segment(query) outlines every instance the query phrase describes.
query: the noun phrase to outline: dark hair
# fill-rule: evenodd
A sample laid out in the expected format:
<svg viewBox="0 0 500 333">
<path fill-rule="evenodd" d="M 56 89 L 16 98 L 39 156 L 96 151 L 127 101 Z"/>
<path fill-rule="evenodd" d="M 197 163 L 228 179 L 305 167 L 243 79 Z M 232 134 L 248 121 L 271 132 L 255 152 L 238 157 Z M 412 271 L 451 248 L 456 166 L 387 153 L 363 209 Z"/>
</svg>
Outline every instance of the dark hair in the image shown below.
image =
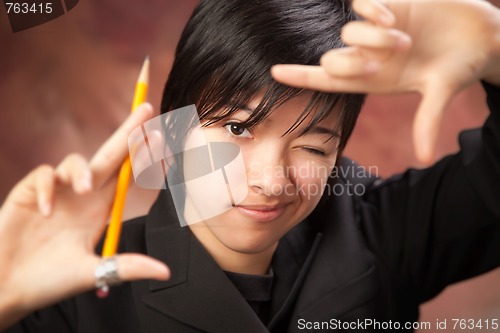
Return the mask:
<svg viewBox="0 0 500 333">
<path fill-rule="evenodd" d="M 163 93 L 161 109 L 162 113 L 192 104 L 197 106 L 200 120 L 210 119 L 211 123 L 229 115 L 248 103 L 253 97 L 264 90 L 265 94 L 260 104 L 245 123 L 251 127 L 259 123 L 280 105 L 304 90 L 281 85 L 273 80 L 270 74 L 270 66 L 281 63 L 292 63 L 318 65 L 322 54 L 330 49 L 344 47 L 340 37 L 341 27 L 355 18 L 348 0 L 201 0 L 184 29 L 178 44 L 173 65 Z M 314 115 L 301 134 L 305 133 L 339 106 L 339 121 L 336 130 L 341 133 L 339 151 L 343 149 L 353 129 L 364 100 L 364 95 L 356 94 L 324 93 L 315 92 L 305 110 L 289 131 L 299 126 L 310 113 Z"/>
</svg>

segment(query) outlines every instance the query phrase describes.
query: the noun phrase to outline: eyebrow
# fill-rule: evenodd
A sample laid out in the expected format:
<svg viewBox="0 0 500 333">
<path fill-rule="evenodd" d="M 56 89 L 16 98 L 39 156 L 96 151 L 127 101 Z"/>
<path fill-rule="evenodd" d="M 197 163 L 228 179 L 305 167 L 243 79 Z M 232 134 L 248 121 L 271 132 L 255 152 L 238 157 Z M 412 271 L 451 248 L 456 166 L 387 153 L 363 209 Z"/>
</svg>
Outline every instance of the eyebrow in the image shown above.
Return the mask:
<svg viewBox="0 0 500 333">
<path fill-rule="evenodd" d="M 247 106 L 241 106 L 235 105 L 237 108 L 243 111 L 244 111 L 250 115 L 256 110 L 254 109 L 253 109 Z"/>
<path fill-rule="evenodd" d="M 326 134 L 332 137 L 340 138 L 340 134 L 336 131 L 328 128 L 316 126 L 307 131 L 307 134 Z"/>
</svg>

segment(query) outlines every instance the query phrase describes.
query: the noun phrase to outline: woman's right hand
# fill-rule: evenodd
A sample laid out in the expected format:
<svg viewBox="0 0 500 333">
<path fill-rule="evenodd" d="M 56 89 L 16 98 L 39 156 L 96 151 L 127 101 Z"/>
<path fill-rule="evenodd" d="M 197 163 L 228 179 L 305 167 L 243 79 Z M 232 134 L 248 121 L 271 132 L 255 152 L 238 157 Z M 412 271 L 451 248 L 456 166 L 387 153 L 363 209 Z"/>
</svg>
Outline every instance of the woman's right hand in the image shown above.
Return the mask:
<svg viewBox="0 0 500 333">
<path fill-rule="evenodd" d="M 272 76 L 281 83 L 302 88 L 331 92 L 340 92 L 386 94 L 396 94 L 408 92 L 418 92 L 423 96 L 414 120 L 413 131 L 415 150 L 420 160 L 427 163 L 433 160 L 434 147 L 439 133 L 440 122 L 445 109 L 452 97 L 464 88 L 481 79 L 500 86 L 500 10 L 485 1 L 465 0 L 429 1 L 422 0 L 353 0 L 352 7 L 364 20 L 353 21 L 344 26 L 341 36 L 347 47 L 331 50 L 323 55 L 320 66 L 286 65 L 274 66 Z"/>
<path fill-rule="evenodd" d="M 95 254 L 95 246 L 103 234 L 112 202 L 116 183 L 117 173 L 128 152 L 127 137 L 132 130 L 153 116 L 153 110 L 149 104 L 142 104 L 100 148 L 89 162 L 79 155 L 74 154 L 67 157 L 55 168 L 44 165 L 33 170 L 12 189 L 0 210 L 0 329 L 7 327 L 31 312 L 82 292 L 95 288 L 94 272 L 101 258 Z M 165 280 L 169 278 L 169 270 L 163 263 L 141 254 L 121 254 L 117 256 L 118 266 L 118 273 L 121 280 L 154 279 Z"/>
</svg>

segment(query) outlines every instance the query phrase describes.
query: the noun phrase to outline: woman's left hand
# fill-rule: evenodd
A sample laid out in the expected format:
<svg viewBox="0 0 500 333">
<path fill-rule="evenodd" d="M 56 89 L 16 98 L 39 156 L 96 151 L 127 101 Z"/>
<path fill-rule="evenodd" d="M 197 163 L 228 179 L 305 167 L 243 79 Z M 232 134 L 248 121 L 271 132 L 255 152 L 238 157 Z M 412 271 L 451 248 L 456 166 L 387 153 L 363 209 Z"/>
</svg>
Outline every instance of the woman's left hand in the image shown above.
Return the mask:
<svg viewBox="0 0 500 333">
<path fill-rule="evenodd" d="M 440 121 L 445 108 L 452 97 L 465 87 L 480 79 L 500 85 L 500 11 L 485 1 L 469 0 L 435 1 L 424 0 L 390 1 L 382 3 L 376 0 L 353 0 L 353 9 L 366 20 L 349 22 L 342 30 L 342 39 L 349 47 L 329 51 L 322 57 L 320 66 L 278 65 L 272 69 L 272 75 L 276 80 L 288 85 L 329 92 L 375 93 L 383 94 L 417 91 L 423 96 L 414 121 L 413 132 L 416 152 L 420 160 L 427 162 L 432 159 L 434 146 L 438 135 Z"/>
</svg>

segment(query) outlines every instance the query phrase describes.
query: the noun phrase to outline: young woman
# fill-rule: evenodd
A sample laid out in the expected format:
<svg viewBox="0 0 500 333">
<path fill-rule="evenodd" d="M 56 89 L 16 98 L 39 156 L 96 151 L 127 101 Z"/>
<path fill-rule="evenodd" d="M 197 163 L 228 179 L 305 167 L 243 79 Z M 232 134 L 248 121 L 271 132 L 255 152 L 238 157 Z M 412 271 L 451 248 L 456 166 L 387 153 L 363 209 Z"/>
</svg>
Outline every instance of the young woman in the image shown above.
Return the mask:
<svg viewBox="0 0 500 333">
<path fill-rule="evenodd" d="M 171 278 L 167 281 L 139 281 L 116 286 L 107 299 L 97 299 L 92 291 L 30 315 L 5 332 L 289 332 L 346 329 L 354 331 L 400 330 L 412 331 L 418 318 L 418 305 L 436 295 L 449 284 L 500 266 L 500 212 L 498 208 L 500 177 L 500 129 L 498 85 L 500 81 L 499 11 L 486 3 L 473 1 L 428 2 L 424 1 L 394 2 L 385 7 L 373 0 L 357 0 L 352 4 L 365 20 L 348 23 L 355 18 L 347 2 L 318 0 L 286 1 L 202 0 L 188 23 L 178 45 L 175 61 L 164 91 L 162 113 L 195 103 L 207 139 L 238 144 L 244 157 L 248 192 L 245 199 L 218 216 L 182 228 L 170 191 L 162 191 L 148 215 L 125 223 L 120 251 L 144 253 L 170 266 Z M 424 97 L 415 128 L 419 155 L 427 159 L 442 109 L 454 93 L 478 79 L 484 80 L 492 113 L 481 130 L 463 133 L 460 152 L 425 170 L 412 170 L 384 181 L 377 180 L 348 160 L 340 158 L 361 107 L 364 96 L 345 93 L 420 91 Z M 75 262 L 83 257 L 88 264 L 72 279 L 66 275 L 50 287 L 64 291 L 43 302 L 29 292 L 11 297 L 16 319 L 33 309 L 92 287 L 91 267 L 96 267 L 98 258 L 90 253 L 101 227 L 97 226 L 86 235 L 85 251 L 74 249 Z M 275 78 L 288 84 L 332 92 L 312 92 L 275 83 L 269 69 L 279 63 L 319 64 L 323 67 L 284 67 L 274 69 Z M 73 183 L 68 175 L 87 168 L 84 164 L 70 166 L 63 163 L 56 176 Z M 190 188 L 186 186 L 186 199 L 180 217 L 190 220 Z M 151 278 L 167 278 L 167 271 L 160 266 L 151 267 Z M 102 175 L 103 161 L 90 163 L 92 174 Z M 91 198 L 111 195 L 95 186 Z M 184 172 L 194 163 L 182 156 Z M 92 203 L 88 206 L 101 214 L 107 210 Z M 37 306 L 28 306 L 23 299 L 37 299 Z M 52 193 L 49 185 L 40 187 L 39 193 Z M 51 219 L 57 218 L 59 196 Z M 10 287 L 20 289 L 15 279 L 10 279 Z M 454 20 L 442 20 L 443 11 Z M 32 280 L 39 290 L 39 275 Z M 121 278 L 132 278 L 119 269 Z M 77 263 L 64 262 L 69 268 Z"/>
</svg>

